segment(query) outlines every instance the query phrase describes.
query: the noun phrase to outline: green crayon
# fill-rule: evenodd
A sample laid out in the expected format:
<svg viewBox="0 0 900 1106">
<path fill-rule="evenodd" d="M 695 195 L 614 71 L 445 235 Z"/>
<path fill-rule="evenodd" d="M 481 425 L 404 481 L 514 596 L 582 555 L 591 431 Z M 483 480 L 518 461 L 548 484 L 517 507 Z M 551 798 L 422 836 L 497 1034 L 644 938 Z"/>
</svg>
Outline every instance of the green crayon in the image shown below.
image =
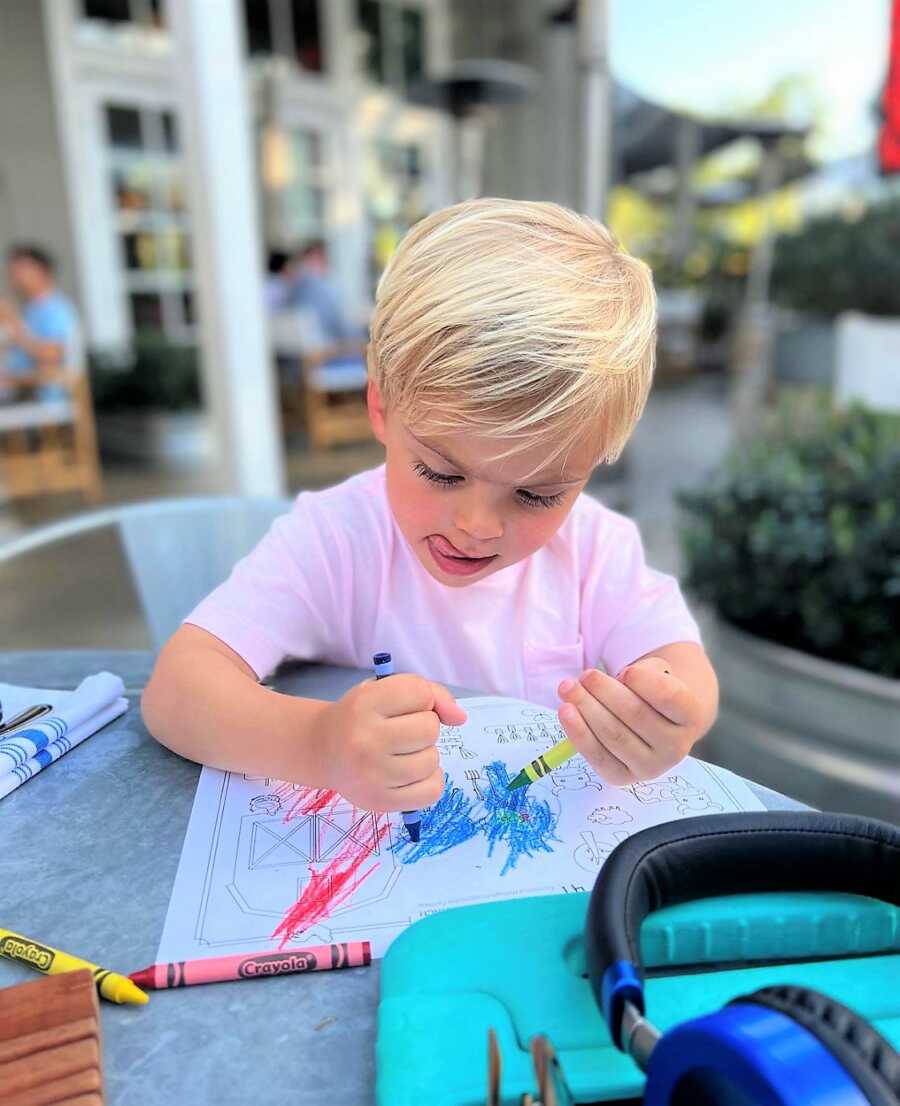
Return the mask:
<svg viewBox="0 0 900 1106">
<path fill-rule="evenodd" d="M 568 738 L 564 738 L 546 752 L 535 759 L 523 768 L 514 779 L 507 784 L 508 790 L 512 790 L 526 786 L 548 774 L 576 754 L 577 750 Z"/>
</svg>

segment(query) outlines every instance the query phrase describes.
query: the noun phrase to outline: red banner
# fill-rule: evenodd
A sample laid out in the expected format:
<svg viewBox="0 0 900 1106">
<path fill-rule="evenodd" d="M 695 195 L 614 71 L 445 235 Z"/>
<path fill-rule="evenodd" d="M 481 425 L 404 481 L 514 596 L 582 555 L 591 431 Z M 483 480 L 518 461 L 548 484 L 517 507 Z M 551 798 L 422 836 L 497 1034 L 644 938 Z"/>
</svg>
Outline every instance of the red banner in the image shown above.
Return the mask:
<svg viewBox="0 0 900 1106">
<path fill-rule="evenodd" d="M 893 0 L 891 22 L 891 41 L 888 74 L 884 89 L 882 103 L 884 121 L 879 135 L 878 150 L 881 170 L 883 174 L 900 173 L 900 0 Z"/>
</svg>

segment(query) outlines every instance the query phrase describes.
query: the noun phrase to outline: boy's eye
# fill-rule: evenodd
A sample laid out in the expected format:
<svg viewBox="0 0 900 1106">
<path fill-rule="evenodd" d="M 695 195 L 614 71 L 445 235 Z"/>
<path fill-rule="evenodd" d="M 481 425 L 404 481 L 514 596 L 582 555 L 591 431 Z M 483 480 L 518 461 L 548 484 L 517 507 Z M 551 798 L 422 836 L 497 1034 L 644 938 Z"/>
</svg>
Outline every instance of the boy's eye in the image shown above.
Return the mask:
<svg viewBox="0 0 900 1106">
<path fill-rule="evenodd" d="M 565 491 L 551 495 L 541 495 L 531 492 L 526 489 L 517 489 L 515 494 L 521 505 L 528 507 L 538 507 L 551 508 L 559 505 L 565 497 Z M 463 476 L 438 472 L 432 469 L 423 462 L 419 461 L 412 466 L 417 475 L 430 482 L 447 487 L 457 485 L 464 481 Z"/>
<path fill-rule="evenodd" d="M 422 462 L 418 462 L 413 465 L 414 471 L 422 478 L 431 482 L 447 486 L 456 484 L 464 478 L 457 475 L 451 475 L 437 472 Z"/>
<path fill-rule="evenodd" d="M 518 489 L 516 494 L 522 504 L 531 507 L 540 507 L 551 508 L 557 506 L 561 503 L 565 496 L 564 492 L 557 493 L 552 495 L 540 495 L 530 492 L 525 489 Z"/>
</svg>

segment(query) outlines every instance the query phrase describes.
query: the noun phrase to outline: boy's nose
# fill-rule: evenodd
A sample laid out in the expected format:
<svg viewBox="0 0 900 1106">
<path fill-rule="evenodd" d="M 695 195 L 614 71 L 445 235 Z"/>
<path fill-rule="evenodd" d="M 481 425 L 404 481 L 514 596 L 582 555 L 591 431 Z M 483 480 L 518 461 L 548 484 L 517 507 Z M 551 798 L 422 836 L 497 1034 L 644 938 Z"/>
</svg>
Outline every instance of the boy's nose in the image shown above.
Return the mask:
<svg viewBox="0 0 900 1106">
<path fill-rule="evenodd" d="M 485 505 L 475 504 L 468 504 L 457 511 L 454 523 L 460 531 L 468 535 L 475 541 L 487 541 L 499 539 L 503 534 L 503 524 L 500 516 Z"/>
</svg>

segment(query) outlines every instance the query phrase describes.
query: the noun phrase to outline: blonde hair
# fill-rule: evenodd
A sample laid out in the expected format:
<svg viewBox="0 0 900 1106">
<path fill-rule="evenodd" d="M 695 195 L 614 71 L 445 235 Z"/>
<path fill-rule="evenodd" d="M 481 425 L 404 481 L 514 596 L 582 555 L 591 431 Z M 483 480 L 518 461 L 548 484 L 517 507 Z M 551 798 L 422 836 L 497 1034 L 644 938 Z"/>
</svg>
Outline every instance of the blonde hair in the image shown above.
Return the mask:
<svg viewBox="0 0 900 1106">
<path fill-rule="evenodd" d="M 499 457 L 555 439 L 555 458 L 592 434 L 596 436 L 598 462 L 617 459 L 643 410 L 653 374 L 656 304 L 650 269 L 626 253 L 601 223 L 556 204 L 485 198 L 453 205 L 421 220 L 408 232 L 379 280 L 369 348 L 369 367 L 387 408 L 432 434 L 472 432 L 506 437 L 511 445 Z"/>
</svg>

